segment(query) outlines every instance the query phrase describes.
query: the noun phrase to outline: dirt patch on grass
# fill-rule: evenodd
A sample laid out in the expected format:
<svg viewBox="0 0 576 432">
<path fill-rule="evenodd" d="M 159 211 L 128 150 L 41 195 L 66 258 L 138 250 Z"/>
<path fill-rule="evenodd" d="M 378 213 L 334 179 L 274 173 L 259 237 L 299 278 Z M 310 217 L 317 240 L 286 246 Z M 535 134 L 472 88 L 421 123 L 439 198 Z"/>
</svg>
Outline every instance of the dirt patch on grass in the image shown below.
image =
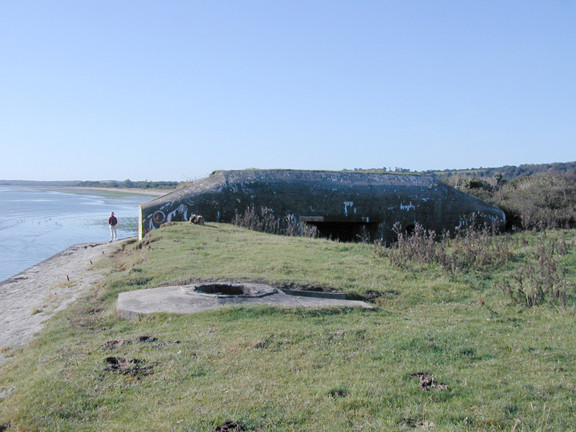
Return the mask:
<svg viewBox="0 0 576 432">
<path fill-rule="evenodd" d="M 237 423 L 232 420 L 227 420 L 227 421 L 222 424 L 223 425 L 216 426 L 213 430 L 213 432 L 236 432 L 247 431 L 246 426 L 242 423 Z"/>
<path fill-rule="evenodd" d="M 254 344 L 254 348 L 259 349 L 263 349 L 268 348 L 269 343 L 265 340 L 260 340 Z"/>
<path fill-rule="evenodd" d="M 103 348 L 108 350 L 117 348 L 124 345 L 135 343 L 148 343 L 157 341 L 157 338 L 150 336 L 140 336 L 134 339 L 122 339 L 109 341 L 103 344 Z"/>
<path fill-rule="evenodd" d="M 109 341 L 103 344 L 103 348 L 107 350 L 110 350 L 115 349 L 123 345 L 130 344 L 132 343 L 132 340 L 120 339 L 119 340 L 115 340 Z"/>
<path fill-rule="evenodd" d="M 405 427 L 424 429 L 424 430 L 429 429 L 435 429 L 436 425 L 432 422 L 425 420 L 417 418 L 405 418 L 401 419 L 400 424 Z"/>
<path fill-rule="evenodd" d="M 182 342 L 180 340 L 159 342 L 157 338 L 153 336 L 140 336 L 134 339 L 121 339 L 108 341 L 103 344 L 102 348 L 106 350 L 112 350 L 120 347 L 124 345 L 135 343 L 151 343 L 155 342 L 152 346 L 156 348 L 161 348 L 166 346 L 169 344 L 179 344 Z"/>
<path fill-rule="evenodd" d="M 348 392 L 346 390 L 342 389 L 336 389 L 329 392 L 329 396 L 332 398 L 337 398 L 346 397 L 348 396 Z"/>
<path fill-rule="evenodd" d="M 410 377 L 418 379 L 418 385 L 421 390 L 433 390 L 431 389 L 445 391 L 450 390 L 449 386 L 443 383 L 437 381 L 431 373 L 427 372 L 417 372 L 410 375 Z"/>
<path fill-rule="evenodd" d="M 138 378 L 142 376 L 151 375 L 153 372 L 153 366 L 147 365 L 149 366 L 143 365 L 144 360 L 134 358 L 128 359 L 123 357 L 109 356 L 104 361 L 108 366 L 104 370 L 104 371 L 118 373 L 124 375 L 129 375 Z"/>
<path fill-rule="evenodd" d="M 372 290 L 368 290 L 365 298 L 369 301 L 373 302 L 377 299 L 383 296 L 385 294 L 379 291 Z"/>
</svg>

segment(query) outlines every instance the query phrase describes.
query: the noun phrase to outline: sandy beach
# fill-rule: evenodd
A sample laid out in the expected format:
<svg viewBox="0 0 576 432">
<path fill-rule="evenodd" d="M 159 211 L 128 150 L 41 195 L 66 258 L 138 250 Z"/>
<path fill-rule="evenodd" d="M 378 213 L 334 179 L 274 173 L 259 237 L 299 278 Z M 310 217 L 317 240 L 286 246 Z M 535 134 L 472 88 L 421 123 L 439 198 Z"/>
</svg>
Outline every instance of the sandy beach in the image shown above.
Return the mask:
<svg viewBox="0 0 576 432">
<path fill-rule="evenodd" d="M 157 197 L 165 195 L 172 192 L 177 189 L 153 189 L 131 188 L 114 188 L 98 187 L 76 186 L 62 186 L 59 188 L 71 190 L 88 191 L 102 191 L 120 193 L 124 193 L 134 195 L 144 195 L 153 197 Z"/>
<path fill-rule="evenodd" d="M 6 355 L 9 349 L 25 345 L 43 328 L 45 322 L 57 312 L 64 309 L 71 303 L 76 300 L 81 293 L 102 279 L 105 275 L 104 271 L 94 269 L 94 264 L 104 256 L 113 255 L 121 245 L 120 241 L 112 243 L 93 243 L 77 244 L 1 283 L 0 284 L 0 362 L 6 361 Z"/>
</svg>

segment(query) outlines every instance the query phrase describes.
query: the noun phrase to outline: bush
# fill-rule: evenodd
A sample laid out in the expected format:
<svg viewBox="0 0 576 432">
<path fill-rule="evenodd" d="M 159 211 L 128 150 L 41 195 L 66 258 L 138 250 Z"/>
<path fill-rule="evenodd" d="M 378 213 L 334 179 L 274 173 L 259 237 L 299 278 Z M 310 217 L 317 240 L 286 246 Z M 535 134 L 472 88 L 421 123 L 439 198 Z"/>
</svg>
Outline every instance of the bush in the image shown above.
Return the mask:
<svg viewBox="0 0 576 432">
<path fill-rule="evenodd" d="M 506 184 L 494 194 L 493 203 L 501 207 L 519 224 L 521 229 L 566 228 L 576 228 L 576 177 L 545 174 L 535 176 L 520 178 Z"/>
<path fill-rule="evenodd" d="M 506 215 L 508 229 L 531 229 L 576 228 L 576 177 L 568 174 L 554 173 L 542 173 L 530 176 L 520 177 L 510 181 L 504 181 L 498 176 L 488 179 L 458 175 L 447 178 L 446 183 L 464 192 L 495 205 L 502 209 Z"/>
</svg>

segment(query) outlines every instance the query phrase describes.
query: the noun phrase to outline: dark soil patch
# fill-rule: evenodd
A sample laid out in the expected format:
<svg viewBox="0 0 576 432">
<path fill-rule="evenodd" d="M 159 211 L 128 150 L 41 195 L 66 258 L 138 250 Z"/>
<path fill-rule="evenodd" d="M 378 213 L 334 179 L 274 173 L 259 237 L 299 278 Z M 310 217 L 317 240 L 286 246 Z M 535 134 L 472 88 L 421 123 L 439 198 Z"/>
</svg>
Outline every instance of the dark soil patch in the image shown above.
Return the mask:
<svg viewBox="0 0 576 432">
<path fill-rule="evenodd" d="M 103 346 L 104 349 L 114 349 L 121 346 L 126 344 L 137 343 L 145 343 L 156 342 L 157 338 L 150 336 L 140 336 L 132 340 L 124 339 L 114 340 L 106 342 Z"/>
<path fill-rule="evenodd" d="M 403 418 L 400 420 L 400 424 L 403 426 L 414 428 L 415 428 L 417 424 L 421 421 L 419 418 Z"/>
<path fill-rule="evenodd" d="M 145 362 L 143 360 L 134 358 L 132 359 L 122 358 L 124 357 L 109 356 L 104 361 L 108 365 L 105 369 L 105 371 L 119 373 L 125 375 L 129 375 L 135 377 L 145 376 L 153 373 L 153 366 L 145 366 L 141 364 Z"/>
<path fill-rule="evenodd" d="M 139 336 L 138 338 L 134 339 L 135 342 L 146 343 L 153 342 L 157 340 L 158 339 L 152 336 Z"/>
<path fill-rule="evenodd" d="M 421 390 L 429 390 L 433 389 L 440 390 L 450 390 L 449 386 L 443 383 L 436 381 L 434 377 L 431 373 L 427 372 L 417 372 L 410 375 L 410 377 L 418 379 L 418 385 Z"/>
<path fill-rule="evenodd" d="M 378 291 L 374 290 L 368 290 L 365 295 L 361 295 L 356 293 L 347 293 L 346 299 L 351 300 L 356 300 L 374 303 L 380 298 L 385 299 L 392 299 L 400 294 L 400 292 L 395 290 Z"/>
<path fill-rule="evenodd" d="M 424 429 L 435 429 L 436 425 L 432 422 L 427 421 L 419 418 L 402 418 L 400 422 L 401 425 L 405 427 Z"/>
<path fill-rule="evenodd" d="M 108 350 L 117 348 L 123 345 L 127 344 L 131 344 L 132 342 L 131 340 L 121 339 L 119 340 L 115 340 L 109 341 L 103 344 L 103 348 Z"/>
<path fill-rule="evenodd" d="M 476 350 L 471 348 L 467 349 L 464 349 L 460 351 L 460 354 L 467 357 L 475 357 L 476 355 Z"/>
<path fill-rule="evenodd" d="M 86 311 L 85 313 L 89 315 L 95 315 L 100 313 L 104 310 L 101 308 L 91 308 L 87 310 Z"/>
<path fill-rule="evenodd" d="M 145 240 L 144 240 L 138 244 L 137 248 L 140 249 L 153 243 L 159 240 L 159 238 L 149 238 Z"/>
<path fill-rule="evenodd" d="M 261 349 L 263 349 L 268 347 L 268 342 L 264 340 L 260 340 L 262 341 L 258 341 L 254 346 L 254 348 Z"/>
<path fill-rule="evenodd" d="M 123 249 L 127 246 L 138 242 L 139 241 L 134 238 L 134 239 L 131 239 L 125 240 L 122 246 Z"/>
<path fill-rule="evenodd" d="M 180 344 L 181 342 L 180 340 L 177 340 L 173 341 L 168 341 L 155 343 L 153 346 L 156 348 L 162 348 L 170 344 Z"/>
<path fill-rule="evenodd" d="M 348 392 L 342 389 L 336 389 L 329 392 L 329 396 L 333 398 L 347 397 L 348 396 Z"/>
<path fill-rule="evenodd" d="M 366 296 L 353 292 L 350 292 L 346 293 L 346 300 L 361 301 L 369 301 L 369 300 Z"/>
<path fill-rule="evenodd" d="M 379 291 L 369 290 L 366 294 L 366 300 L 374 302 L 377 298 L 384 296 L 384 293 L 383 293 Z"/>
<path fill-rule="evenodd" d="M 232 420 L 227 420 L 224 424 L 217 426 L 213 429 L 213 432 L 236 432 L 247 431 L 246 426 L 242 423 L 236 423 Z"/>
<path fill-rule="evenodd" d="M 299 284 L 292 282 L 285 282 L 280 284 L 274 285 L 278 288 L 283 289 L 287 289 L 305 291 L 324 292 L 335 293 L 340 291 L 334 288 L 330 287 L 316 285 L 308 284 Z"/>
<path fill-rule="evenodd" d="M 389 290 L 382 291 L 368 290 L 365 295 L 364 300 L 370 302 L 376 302 L 376 300 L 381 298 L 389 300 L 394 298 L 401 294 L 399 291 L 392 289 L 387 289 Z"/>
</svg>

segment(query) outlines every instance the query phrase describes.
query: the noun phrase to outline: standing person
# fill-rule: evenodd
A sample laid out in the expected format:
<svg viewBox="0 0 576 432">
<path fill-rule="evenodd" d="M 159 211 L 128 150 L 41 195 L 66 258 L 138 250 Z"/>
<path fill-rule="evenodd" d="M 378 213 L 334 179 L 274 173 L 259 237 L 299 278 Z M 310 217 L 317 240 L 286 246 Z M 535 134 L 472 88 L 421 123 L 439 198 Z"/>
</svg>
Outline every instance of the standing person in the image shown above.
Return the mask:
<svg viewBox="0 0 576 432">
<path fill-rule="evenodd" d="M 109 241 L 115 241 L 117 238 L 117 225 L 118 221 L 116 217 L 114 216 L 114 212 L 111 212 L 111 214 L 108 220 L 109 228 L 110 228 L 111 240 Z"/>
</svg>

